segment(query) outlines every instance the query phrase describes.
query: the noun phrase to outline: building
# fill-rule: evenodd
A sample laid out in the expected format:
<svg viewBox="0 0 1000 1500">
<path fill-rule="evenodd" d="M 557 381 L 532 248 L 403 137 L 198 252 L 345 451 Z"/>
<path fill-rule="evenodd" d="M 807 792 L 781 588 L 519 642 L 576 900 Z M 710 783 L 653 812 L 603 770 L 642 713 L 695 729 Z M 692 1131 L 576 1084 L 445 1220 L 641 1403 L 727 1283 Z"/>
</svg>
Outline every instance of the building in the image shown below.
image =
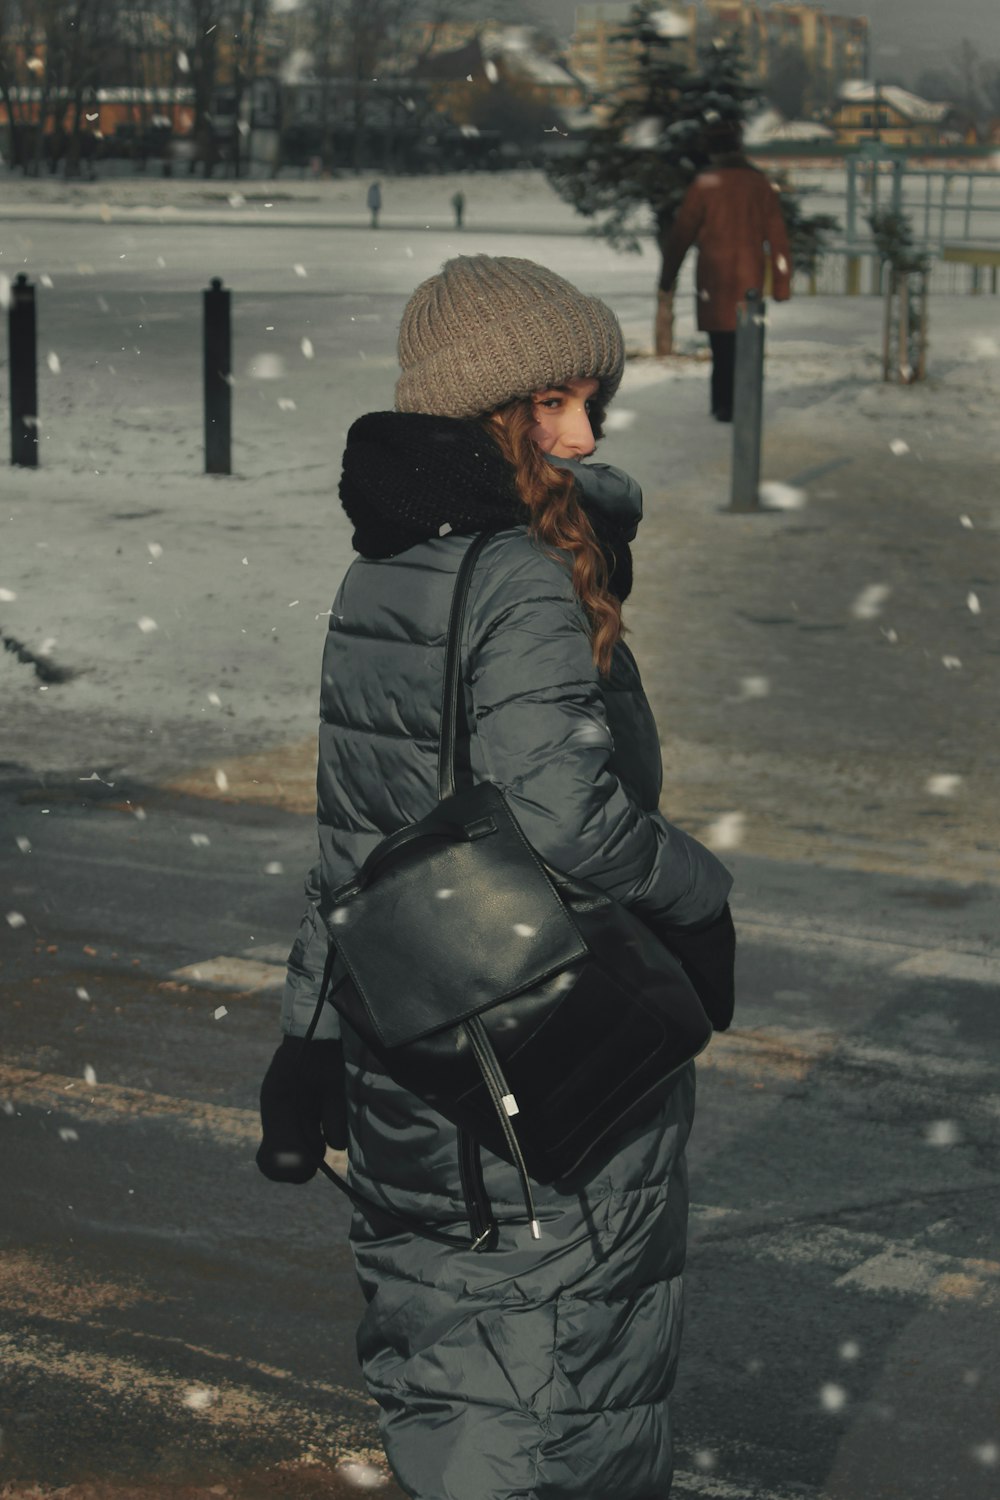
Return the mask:
<svg viewBox="0 0 1000 1500">
<path fill-rule="evenodd" d="M 815 4 L 774 2 L 768 6 L 744 0 L 704 0 L 708 27 L 713 34 L 734 35 L 739 38 L 752 76 L 758 82 L 764 82 L 776 57 L 783 51 L 793 49 L 801 54 L 810 73 L 826 78 L 834 89 L 849 79 L 864 79 L 868 73 L 870 30 L 867 18 L 832 14 Z"/>
<path fill-rule="evenodd" d="M 838 145 L 857 146 L 861 141 L 877 139 L 887 146 L 929 146 L 941 144 L 948 139 L 953 108 L 950 104 L 927 101 L 901 87 L 864 81 L 852 81 L 842 85 L 830 123 Z"/>
<path fill-rule="evenodd" d="M 578 6 L 575 15 L 575 28 L 566 57 L 567 65 L 592 94 L 601 95 L 616 92 L 627 85 L 635 70 L 636 45 L 619 36 L 622 28 L 629 20 L 634 6 L 630 3 L 598 3 Z M 682 60 L 694 65 L 698 36 L 698 8 L 695 3 L 667 5 L 655 13 L 660 34 L 674 42 Z"/>
</svg>

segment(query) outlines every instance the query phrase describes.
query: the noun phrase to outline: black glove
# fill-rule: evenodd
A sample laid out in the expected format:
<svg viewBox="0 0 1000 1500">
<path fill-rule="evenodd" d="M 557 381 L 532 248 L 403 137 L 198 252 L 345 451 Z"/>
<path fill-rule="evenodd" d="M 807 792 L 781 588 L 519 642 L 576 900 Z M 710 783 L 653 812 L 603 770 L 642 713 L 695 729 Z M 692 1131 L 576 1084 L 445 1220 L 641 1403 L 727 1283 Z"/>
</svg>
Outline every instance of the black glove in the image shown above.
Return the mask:
<svg viewBox="0 0 1000 1500">
<path fill-rule="evenodd" d="M 709 923 L 690 928 L 668 928 L 660 924 L 655 929 L 662 942 L 680 961 L 716 1031 L 724 1031 L 731 1025 L 735 1001 L 735 963 L 736 935 L 728 902 L 720 914 Z"/>
<path fill-rule="evenodd" d="M 322 1161 L 327 1144 L 339 1150 L 347 1147 L 347 1127 L 342 1042 L 335 1040 L 312 1040 L 303 1046 L 302 1038 L 286 1035 L 275 1053 L 261 1085 L 260 1104 L 263 1138 L 255 1159 L 262 1174 L 274 1181 L 301 1184 L 311 1180 Z"/>
</svg>

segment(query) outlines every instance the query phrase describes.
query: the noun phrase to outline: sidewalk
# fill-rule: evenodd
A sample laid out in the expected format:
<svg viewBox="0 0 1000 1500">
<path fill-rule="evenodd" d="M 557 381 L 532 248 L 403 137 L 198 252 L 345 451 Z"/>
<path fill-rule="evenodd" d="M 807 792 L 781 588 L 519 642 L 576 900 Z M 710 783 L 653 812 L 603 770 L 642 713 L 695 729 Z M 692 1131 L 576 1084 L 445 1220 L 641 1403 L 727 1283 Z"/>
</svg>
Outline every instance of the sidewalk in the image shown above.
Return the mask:
<svg viewBox="0 0 1000 1500">
<path fill-rule="evenodd" d="M 705 359 L 631 357 L 600 457 L 632 469 L 645 490 L 646 514 L 635 550 L 636 587 L 624 614 L 664 742 L 664 811 L 720 849 L 962 880 L 1000 880 L 1000 761 L 994 723 L 998 619 L 1000 340 L 984 319 L 989 299 L 936 299 L 932 307 L 930 380 L 918 388 L 883 387 L 878 378 L 878 306 L 870 299 L 800 298 L 774 313 L 768 339 L 764 476 L 784 508 L 750 517 L 727 515 L 731 430 L 709 420 Z M 61 372 L 42 364 L 44 468 L 8 474 L 0 530 L 0 679 L 5 701 L 4 760 L 63 777 L 174 786 L 208 796 L 267 801 L 312 815 L 317 684 L 326 612 L 351 555 L 350 529 L 335 497 L 343 435 L 353 417 L 391 402 L 396 322 L 410 288 L 454 251 L 454 235 L 375 239 L 383 254 L 359 267 L 355 235 L 334 230 L 307 282 L 291 276 L 295 235 L 240 236 L 235 375 L 235 476 L 206 479 L 201 470 L 199 304 L 177 250 L 160 272 L 155 231 L 138 228 L 119 283 L 93 277 L 102 230 L 81 228 L 70 253 L 94 264 L 56 271 L 47 341 Z M 649 348 L 651 258 L 623 258 L 584 236 L 553 242 L 523 233 L 501 252 L 536 256 L 605 296 L 622 317 L 629 349 Z M 70 681 L 48 684 L 12 653 L 17 647 L 71 672 Z M 698 349 L 686 296 L 678 315 L 678 347 Z M 488 248 L 489 236 L 470 233 L 470 249 Z"/>
<path fill-rule="evenodd" d="M 236 180 L 143 176 L 65 182 L 57 178 L 28 179 L 0 168 L 0 222 L 34 220 L 51 223 L 174 225 L 210 225 L 371 230 L 365 196 L 372 174 L 330 179 Z M 449 230 L 455 226 L 451 198 L 460 187 L 466 199 L 464 234 L 505 234 L 542 229 L 549 234 L 586 235 L 591 225 L 558 197 L 538 171 L 494 173 L 465 173 L 381 178 L 384 207 L 379 219 L 379 231 Z"/>
</svg>

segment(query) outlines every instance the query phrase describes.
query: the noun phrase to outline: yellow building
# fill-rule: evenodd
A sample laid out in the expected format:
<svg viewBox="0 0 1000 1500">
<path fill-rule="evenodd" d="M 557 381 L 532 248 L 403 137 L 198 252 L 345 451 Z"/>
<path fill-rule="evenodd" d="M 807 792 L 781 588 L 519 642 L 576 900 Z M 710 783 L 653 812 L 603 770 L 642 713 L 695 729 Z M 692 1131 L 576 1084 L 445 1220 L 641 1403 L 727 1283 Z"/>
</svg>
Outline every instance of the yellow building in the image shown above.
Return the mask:
<svg viewBox="0 0 1000 1500">
<path fill-rule="evenodd" d="M 635 68 L 636 46 L 618 35 L 631 16 L 634 6 L 630 3 L 597 3 L 577 6 L 575 17 L 575 30 L 566 55 L 567 64 L 589 89 L 599 94 L 616 91 L 631 81 Z M 694 64 L 698 35 L 697 4 L 680 3 L 663 7 L 657 12 L 661 33 L 675 42 L 680 58 L 690 64 Z"/>
<path fill-rule="evenodd" d="M 855 81 L 843 85 L 830 122 L 839 145 L 855 146 L 865 140 L 878 139 L 887 146 L 927 146 L 940 144 L 945 137 L 946 126 L 952 107 L 948 104 L 927 101 L 898 86 Z"/>
<path fill-rule="evenodd" d="M 829 13 L 818 5 L 781 0 L 767 6 L 746 0 L 705 0 L 709 27 L 714 34 L 734 34 L 739 37 L 752 75 L 759 81 L 765 80 L 775 55 L 785 47 L 800 50 L 811 71 L 825 74 L 835 86 L 849 79 L 863 79 L 868 73 L 870 27 L 867 18 Z"/>
</svg>

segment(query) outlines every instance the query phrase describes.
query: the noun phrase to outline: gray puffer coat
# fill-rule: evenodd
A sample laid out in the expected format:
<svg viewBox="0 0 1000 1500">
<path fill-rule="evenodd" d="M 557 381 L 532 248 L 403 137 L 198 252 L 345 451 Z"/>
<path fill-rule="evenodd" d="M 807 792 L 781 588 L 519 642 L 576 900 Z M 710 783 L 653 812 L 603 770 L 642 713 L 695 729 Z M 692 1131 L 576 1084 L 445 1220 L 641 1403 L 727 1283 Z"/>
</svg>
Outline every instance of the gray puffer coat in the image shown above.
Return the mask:
<svg viewBox="0 0 1000 1500">
<path fill-rule="evenodd" d="M 484 1152 L 484 1178 L 501 1226 L 499 1247 L 489 1254 L 448 1249 L 384 1221 L 354 1216 L 351 1239 L 367 1309 L 357 1337 L 364 1376 L 380 1407 L 384 1450 L 405 1493 L 423 1500 L 664 1500 L 673 1468 L 667 1399 L 677 1363 L 687 1211 L 685 1148 L 694 1110 L 694 1065 L 686 1067 L 656 1117 L 624 1136 L 610 1160 L 580 1179 L 534 1189 L 543 1240 L 531 1240 L 513 1167 Z M 518 527 L 488 541 L 472 581 L 463 654 L 466 720 L 473 730 L 458 747 L 476 777 L 501 786 L 528 839 L 550 864 L 591 880 L 648 917 L 685 927 L 722 910 L 732 880 L 713 855 L 658 814 L 661 773 L 658 735 L 630 650 L 618 644 L 609 681 L 593 667 L 587 622 L 566 568 Z M 423 542 L 388 560 L 353 562 L 335 600 L 324 656 L 318 779 L 320 861 L 306 886 L 310 904 L 290 957 L 282 1014 L 285 1032 L 303 1034 L 314 1009 L 327 946 L 315 909 L 319 895 L 348 879 L 383 836 L 427 813 L 434 804 L 445 632 L 455 576 L 470 538 L 456 535 Z M 465 1223 L 454 1127 L 386 1077 L 346 1026 L 344 1040 L 352 1181 L 362 1192 L 430 1222 L 461 1228 Z M 597 465 L 574 465 L 586 503 L 641 514 L 638 488 L 620 472 Z M 337 1018 L 328 1006 L 318 1035 L 337 1036 Z"/>
</svg>

